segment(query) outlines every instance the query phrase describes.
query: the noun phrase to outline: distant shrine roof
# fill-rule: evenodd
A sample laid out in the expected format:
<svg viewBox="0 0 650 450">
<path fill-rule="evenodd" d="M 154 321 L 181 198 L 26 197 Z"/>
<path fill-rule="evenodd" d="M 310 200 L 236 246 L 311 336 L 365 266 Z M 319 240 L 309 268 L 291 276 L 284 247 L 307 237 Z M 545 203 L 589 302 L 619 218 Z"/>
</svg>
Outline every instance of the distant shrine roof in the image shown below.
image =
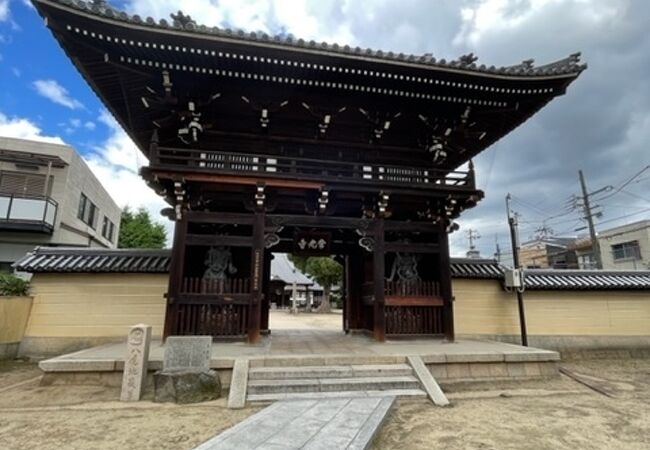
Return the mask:
<svg viewBox="0 0 650 450">
<path fill-rule="evenodd" d="M 493 65 L 477 64 L 477 57 L 471 53 L 461 56 L 454 60 L 437 59 L 430 53 L 419 55 L 399 53 L 349 46 L 296 38 L 291 35 L 269 35 L 263 32 L 248 32 L 238 29 L 211 27 L 197 23 L 192 17 L 180 11 L 171 15 L 171 20 L 161 19 L 157 21 L 151 17 L 143 18 L 137 14 L 132 15 L 109 6 L 106 1 L 60 0 L 35 0 L 36 3 L 59 3 L 73 8 L 81 12 L 132 25 L 165 32 L 187 33 L 192 35 L 218 38 L 256 45 L 281 47 L 287 49 L 312 52 L 323 52 L 355 58 L 364 58 L 397 64 L 469 72 L 474 72 L 509 77 L 535 77 L 576 76 L 588 66 L 580 62 L 580 53 L 574 53 L 563 59 L 536 67 L 533 59 L 525 60 L 518 64 L 498 67 Z"/>
</svg>

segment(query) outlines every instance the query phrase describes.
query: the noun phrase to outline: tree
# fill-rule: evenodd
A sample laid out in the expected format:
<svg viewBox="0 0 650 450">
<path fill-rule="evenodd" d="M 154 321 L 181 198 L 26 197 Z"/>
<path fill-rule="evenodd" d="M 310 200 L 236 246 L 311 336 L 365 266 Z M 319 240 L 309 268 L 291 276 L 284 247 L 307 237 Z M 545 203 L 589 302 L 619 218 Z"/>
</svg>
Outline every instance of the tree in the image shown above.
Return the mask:
<svg viewBox="0 0 650 450">
<path fill-rule="evenodd" d="M 144 208 L 139 208 L 135 213 L 127 206 L 122 210 L 118 244 L 118 248 L 164 248 L 166 241 L 166 232 L 164 226 L 158 223 L 153 223 L 149 214 Z"/>
<path fill-rule="evenodd" d="M 305 257 L 289 255 L 289 258 L 296 267 L 302 272 L 310 276 L 319 284 L 323 287 L 323 300 L 317 311 L 326 313 L 331 311 L 330 296 L 332 286 L 341 283 L 343 275 L 343 269 L 342 265 L 335 261 L 333 257 Z"/>
</svg>

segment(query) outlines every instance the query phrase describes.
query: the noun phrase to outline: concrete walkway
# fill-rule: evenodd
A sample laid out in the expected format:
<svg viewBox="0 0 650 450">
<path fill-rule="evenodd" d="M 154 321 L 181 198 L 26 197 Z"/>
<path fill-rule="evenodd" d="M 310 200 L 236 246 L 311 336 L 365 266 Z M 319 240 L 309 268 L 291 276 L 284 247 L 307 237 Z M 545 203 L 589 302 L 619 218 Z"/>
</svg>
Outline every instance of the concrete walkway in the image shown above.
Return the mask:
<svg viewBox="0 0 650 450">
<path fill-rule="evenodd" d="M 199 446 L 194 450 L 254 450 L 330 450 L 334 449 L 363 450 L 369 448 L 372 440 L 394 403 L 394 397 L 381 397 L 379 398 L 349 398 L 318 400 L 286 401 L 277 402 Z"/>
</svg>

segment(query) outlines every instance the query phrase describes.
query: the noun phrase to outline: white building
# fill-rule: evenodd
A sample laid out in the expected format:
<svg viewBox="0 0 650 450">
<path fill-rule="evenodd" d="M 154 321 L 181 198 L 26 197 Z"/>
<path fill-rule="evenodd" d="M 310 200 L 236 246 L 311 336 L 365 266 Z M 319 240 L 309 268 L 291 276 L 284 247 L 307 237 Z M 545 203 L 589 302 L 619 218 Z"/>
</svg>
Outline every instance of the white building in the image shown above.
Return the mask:
<svg viewBox="0 0 650 450">
<path fill-rule="evenodd" d="M 116 248 L 121 213 L 120 209 L 74 149 L 66 145 L 53 144 L 10 138 L 0 137 L 0 270 L 10 270 L 11 264 L 36 246 L 70 246 Z"/>
<path fill-rule="evenodd" d="M 604 270 L 645 270 L 650 269 L 650 219 L 637 222 L 613 228 L 599 233 L 598 240 Z"/>
</svg>

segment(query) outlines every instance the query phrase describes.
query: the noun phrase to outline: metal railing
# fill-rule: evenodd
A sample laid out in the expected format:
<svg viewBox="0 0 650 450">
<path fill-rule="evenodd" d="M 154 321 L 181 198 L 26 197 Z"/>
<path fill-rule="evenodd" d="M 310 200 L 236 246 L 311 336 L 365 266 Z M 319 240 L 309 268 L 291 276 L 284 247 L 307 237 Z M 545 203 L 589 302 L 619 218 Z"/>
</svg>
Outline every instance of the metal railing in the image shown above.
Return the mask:
<svg viewBox="0 0 650 450">
<path fill-rule="evenodd" d="M 58 202 L 47 196 L 26 195 L 16 194 L 0 193 L 0 225 L 5 224 L 9 224 L 19 229 L 21 225 L 25 226 L 34 225 L 40 226 L 51 231 L 54 227 L 58 206 Z"/>
<path fill-rule="evenodd" d="M 160 167 L 164 166 L 211 171 L 226 174 L 254 174 L 258 176 L 340 181 L 351 181 L 363 183 L 410 185 L 437 187 L 474 187 L 474 181 L 471 172 L 442 170 L 429 168 L 331 160 L 325 160 L 309 158 L 227 153 L 227 152 L 159 147 L 152 160 L 152 165 Z"/>
</svg>

